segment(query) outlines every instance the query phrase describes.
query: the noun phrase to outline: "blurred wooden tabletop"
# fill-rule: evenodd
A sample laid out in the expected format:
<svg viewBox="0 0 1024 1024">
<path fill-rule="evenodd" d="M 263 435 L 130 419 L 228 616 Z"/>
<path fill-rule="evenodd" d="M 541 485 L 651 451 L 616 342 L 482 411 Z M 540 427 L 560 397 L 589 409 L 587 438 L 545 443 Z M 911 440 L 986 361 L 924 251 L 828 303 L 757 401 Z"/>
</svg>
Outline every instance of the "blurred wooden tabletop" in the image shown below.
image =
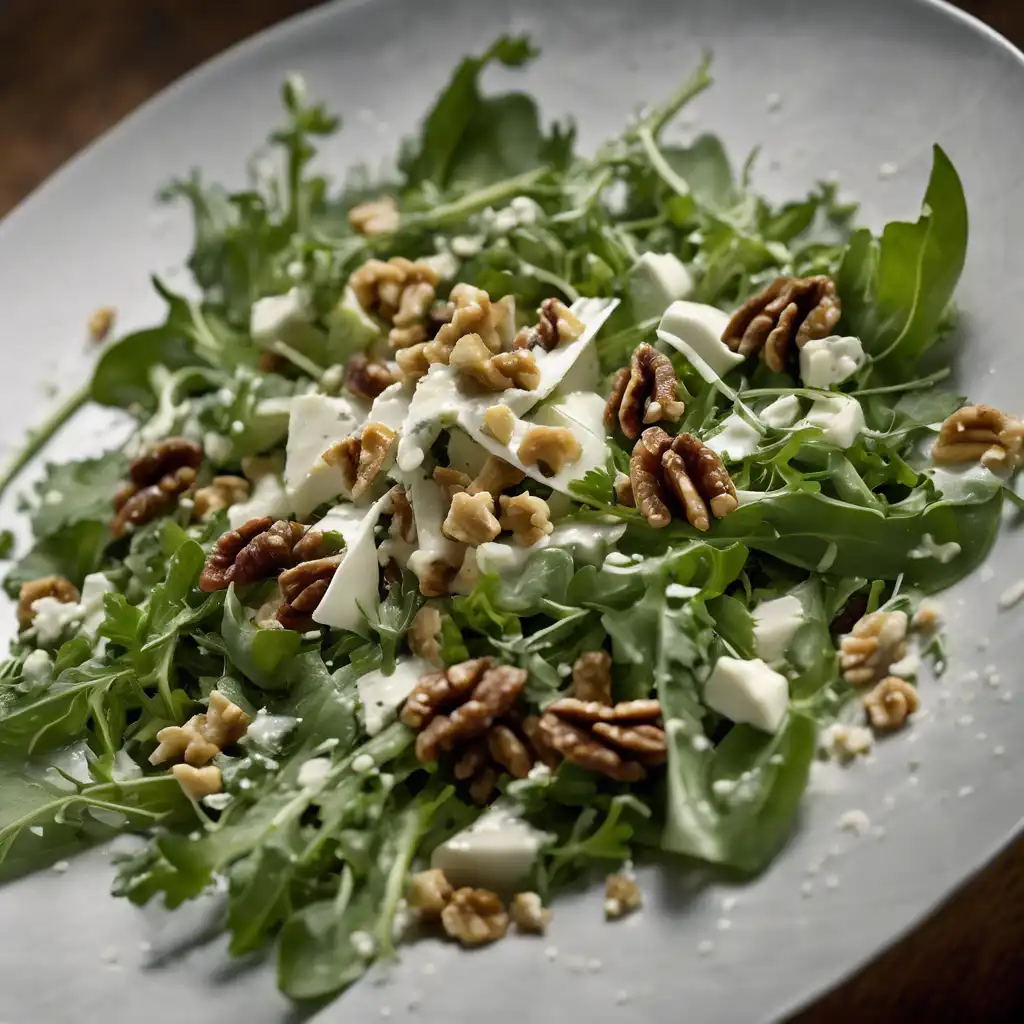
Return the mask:
<svg viewBox="0 0 1024 1024">
<path fill-rule="evenodd" d="M 15 0 L 0 0 L 0 217 L 83 146 L 181 74 L 239 40 L 294 13 L 316 5 L 314 0 Z M 911 934 L 846 983 L 797 1017 L 799 1024 L 911 1020 L 989 1022 L 1024 1020 L 1024 840 L 1005 852 Z M 961 5 L 1024 47 L 1024 0 L 962 0 Z"/>
</svg>

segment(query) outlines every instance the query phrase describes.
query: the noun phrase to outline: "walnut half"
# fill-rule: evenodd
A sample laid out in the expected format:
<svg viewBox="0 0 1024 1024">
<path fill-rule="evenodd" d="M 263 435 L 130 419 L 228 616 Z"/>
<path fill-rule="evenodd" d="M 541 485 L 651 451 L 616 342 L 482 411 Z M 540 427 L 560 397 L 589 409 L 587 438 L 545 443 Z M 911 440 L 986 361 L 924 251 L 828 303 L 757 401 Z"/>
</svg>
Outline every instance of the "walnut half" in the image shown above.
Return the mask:
<svg viewBox="0 0 1024 1024">
<path fill-rule="evenodd" d="M 677 398 L 677 379 L 670 359 L 649 344 L 643 343 L 634 350 L 628 367 L 623 367 L 616 375 L 605 407 L 605 425 L 610 430 L 618 425 L 628 439 L 637 440 L 645 425 L 665 420 L 677 422 L 685 410 L 684 403 Z"/>
<path fill-rule="evenodd" d="M 506 935 L 509 924 L 509 917 L 498 895 L 487 890 L 467 888 L 456 889 L 441 914 L 441 921 L 446 934 L 460 942 L 465 947 L 475 947 L 499 940 Z"/>
<path fill-rule="evenodd" d="M 937 464 L 956 464 L 966 462 L 979 462 L 991 469 L 1015 470 L 1020 461 L 1024 444 L 1024 422 L 994 407 L 986 405 L 968 405 L 949 416 L 943 423 L 932 451 L 932 459 Z"/>
<path fill-rule="evenodd" d="M 878 731 L 892 731 L 901 728 L 910 716 L 920 708 L 920 700 L 916 688 L 910 683 L 898 677 L 890 676 L 878 683 L 862 700 L 871 726 Z"/>
</svg>

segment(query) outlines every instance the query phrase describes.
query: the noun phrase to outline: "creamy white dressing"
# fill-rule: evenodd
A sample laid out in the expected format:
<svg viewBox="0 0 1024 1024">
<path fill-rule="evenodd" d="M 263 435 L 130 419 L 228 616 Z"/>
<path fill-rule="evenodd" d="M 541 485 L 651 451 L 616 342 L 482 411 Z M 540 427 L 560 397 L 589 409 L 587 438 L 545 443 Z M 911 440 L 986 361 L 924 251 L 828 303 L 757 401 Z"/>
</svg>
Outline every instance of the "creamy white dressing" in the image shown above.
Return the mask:
<svg viewBox="0 0 1024 1024">
<path fill-rule="evenodd" d="M 356 683 L 357 690 L 363 713 L 364 726 L 368 735 L 373 736 L 395 719 L 397 709 L 416 685 L 421 676 L 434 671 L 434 667 L 423 659 L 413 656 L 398 658 L 394 670 L 389 676 L 378 670 L 374 670 L 360 677 Z"/>
<path fill-rule="evenodd" d="M 961 551 L 961 545 L 955 541 L 940 543 L 929 533 L 925 533 L 920 544 L 908 552 L 908 557 L 915 560 L 933 558 L 941 564 L 947 564 L 959 555 Z"/>
</svg>

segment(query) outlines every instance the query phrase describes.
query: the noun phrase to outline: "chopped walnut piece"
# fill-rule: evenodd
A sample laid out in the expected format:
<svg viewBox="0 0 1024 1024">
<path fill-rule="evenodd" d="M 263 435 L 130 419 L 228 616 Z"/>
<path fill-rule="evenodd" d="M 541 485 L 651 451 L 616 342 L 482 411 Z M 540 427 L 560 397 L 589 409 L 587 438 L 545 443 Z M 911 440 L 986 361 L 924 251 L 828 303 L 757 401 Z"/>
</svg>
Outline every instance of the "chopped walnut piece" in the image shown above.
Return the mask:
<svg viewBox="0 0 1024 1024">
<path fill-rule="evenodd" d="M 363 353 L 358 353 L 350 358 L 345 368 L 345 385 L 352 394 L 370 403 L 387 388 L 398 381 L 398 375 L 385 363 L 371 360 Z"/>
<path fill-rule="evenodd" d="M 459 340 L 467 335 L 476 335 L 490 353 L 499 353 L 511 343 L 514 330 L 514 297 L 506 296 L 495 302 L 486 291 L 461 282 L 452 288 L 449 299 L 452 306 L 452 316 L 449 322 L 440 326 L 435 339 L 437 347 L 451 352 Z"/>
<path fill-rule="evenodd" d="M 636 503 L 631 480 L 628 474 L 617 472 L 613 481 L 613 489 L 617 503 L 629 507 L 635 507 Z"/>
<path fill-rule="evenodd" d="M 109 528 L 114 539 L 122 538 L 130 528 L 144 524 L 172 509 L 180 496 L 190 489 L 195 482 L 197 470 L 203 460 L 203 450 L 199 445 L 180 437 L 174 437 L 159 443 L 133 462 L 129 470 L 130 480 L 114 497 L 115 515 Z"/>
<path fill-rule="evenodd" d="M 434 467 L 431 478 L 444 489 L 450 498 L 455 494 L 468 489 L 472 481 L 468 474 L 451 467 Z"/>
<path fill-rule="evenodd" d="M 509 917 L 498 895 L 488 890 L 467 888 L 456 889 L 441 914 L 442 925 L 447 935 L 458 941 L 465 947 L 475 947 L 495 941 L 504 937 L 508 931 Z"/>
<path fill-rule="evenodd" d="M 586 702 L 595 702 L 605 705 L 612 705 L 612 693 L 611 656 L 604 650 L 581 652 L 572 667 L 572 683 L 571 694 L 573 698 Z"/>
<path fill-rule="evenodd" d="M 49 597 L 63 604 L 78 603 L 80 596 L 79 591 L 69 579 L 59 575 L 52 575 L 25 582 L 20 588 L 17 612 L 19 627 L 23 630 L 30 627 L 35 617 L 33 606 L 36 601 Z"/>
<path fill-rule="evenodd" d="M 501 514 L 500 524 L 502 529 L 511 531 L 517 544 L 524 547 L 532 546 L 553 532 L 553 526 L 550 520 L 550 510 L 546 500 L 532 495 L 527 491 L 515 496 L 502 495 L 499 499 Z"/>
<path fill-rule="evenodd" d="M 395 353 L 395 359 L 401 378 L 405 381 L 417 381 L 427 373 L 432 364 L 427 343 L 419 343 L 399 350 Z M 435 360 L 441 362 L 446 360 Z"/>
<path fill-rule="evenodd" d="M 397 441 L 397 433 L 382 423 L 371 422 L 364 425 L 359 436 L 347 438 L 334 444 L 323 453 L 324 461 L 340 469 L 344 486 L 354 500 L 358 500 L 370 489 L 385 466 Z"/>
<path fill-rule="evenodd" d="M 414 545 L 417 541 L 417 533 L 413 509 L 406 491 L 403 487 L 397 486 L 391 490 L 390 501 L 392 519 L 389 528 L 389 537 Z"/>
<path fill-rule="evenodd" d="M 201 521 L 209 520 L 216 512 L 230 507 L 247 499 L 250 493 L 250 483 L 243 477 L 232 475 L 223 475 L 213 477 L 210 485 L 197 489 L 194 496 L 193 517 Z"/>
<path fill-rule="evenodd" d="M 511 906 L 511 915 L 518 931 L 525 934 L 544 934 L 552 918 L 552 911 L 544 907 L 540 895 L 534 892 L 521 892 L 514 896 Z"/>
<path fill-rule="evenodd" d="M 496 354 L 490 360 L 490 366 L 510 382 L 508 387 L 513 387 L 523 390 L 534 390 L 539 387 L 541 380 L 541 375 L 533 353 L 527 350 L 515 350 Z"/>
<path fill-rule="evenodd" d="M 653 528 L 661 528 L 668 525 L 672 517 L 671 501 L 682 510 L 689 524 L 701 531 L 709 530 L 711 517 L 721 518 L 738 508 L 738 498 L 731 477 L 717 454 L 691 434 L 685 433 L 672 438 L 658 426 L 646 429 L 634 446 L 630 462 L 630 482 L 636 506 Z"/>
<path fill-rule="evenodd" d="M 284 628 L 303 632 L 315 627 L 312 615 L 325 595 L 336 572 L 344 558 L 344 552 L 328 556 L 307 560 L 283 571 L 279 577 L 279 585 L 284 599 L 276 614 L 276 619 Z"/>
<path fill-rule="evenodd" d="M 467 490 L 469 494 L 477 494 L 483 491 L 488 492 L 492 495 L 498 495 L 510 488 L 517 485 L 525 479 L 525 472 L 495 456 L 488 456 L 476 477 L 467 484 Z"/>
<path fill-rule="evenodd" d="M 989 405 L 967 405 L 944 420 L 932 450 L 932 459 L 937 464 L 953 464 L 979 461 L 990 469 L 1015 470 L 1021 461 L 1024 444 L 1024 421 Z"/>
<path fill-rule="evenodd" d="M 932 600 L 923 600 L 915 612 L 911 621 L 912 628 L 921 632 L 930 632 L 938 628 L 942 622 L 942 610 L 938 603 Z"/>
<path fill-rule="evenodd" d="M 437 606 L 427 603 L 419 609 L 413 619 L 407 636 L 411 652 L 439 668 L 443 667 L 439 637 L 442 629 L 443 621 L 441 612 Z"/>
<path fill-rule="evenodd" d="M 182 726 L 168 726 L 157 733 L 158 746 L 150 756 L 150 763 L 155 765 L 182 756 L 186 764 L 196 767 L 202 766 L 227 747 L 237 742 L 246 734 L 249 723 L 248 715 L 228 698 L 216 689 L 210 693 L 207 712 L 193 716 Z"/>
<path fill-rule="evenodd" d="M 414 910 L 422 920 L 439 920 L 442 912 L 449 902 L 454 890 L 441 869 L 430 869 L 410 875 L 408 880 L 406 897 L 410 908 Z"/>
<path fill-rule="evenodd" d="M 454 564 L 443 558 L 437 558 L 430 562 L 427 566 L 418 568 L 419 586 L 420 593 L 426 597 L 441 597 L 448 594 L 454 581 L 460 570 L 462 564 Z"/>
<path fill-rule="evenodd" d="M 492 354 L 478 334 L 467 334 L 457 340 L 447 357 L 447 363 L 465 376 L 469 377 L 485 390 L 495 392 L 516 388 L 524 390 L 535 390 L 539 385 L 541 378 L 533 353 L 525 350 L 517 350 Z"/>
<path fill-rule="evenodd" d="M 628 439 L 637 440 L 645 425 L 663 420 L 678 421 L 685 409 L 684 403 L 677 398 L 677 379 L 670 359 L 649 344 L 641 343 L 633 352 L 629 366 L 619 370 L 615 377 L 605 410 L 605 425 L 611 430 L 618 425 Z"/>
<path fill-rule="evenodd" d="M 306 534 L 308 528 L 300 523 L 281 520 L 274 522 L 270 516 L 247 521 L 236 530 L 229 531 L 221 536 L 209 554 L 199 580 L 199 589 L 207 593 L 225 589 L 233 582 L 241 585 L 275 577 L 298 562 L 294 549 Z"/>
<path fill-rule="evenodd" d="M 888 673 L 890 666 L 906 654 L 907 615 L 902 611 L 877 611 L 864 616 L 856 623 L 851 632 L 840 639 L 840 667 L 845 680 L 856 687 L 876 682 Z"/>
<path fill-rule="evenodd" d="M 822 747 L 831 756 L 839 759 L 845 763 L 851 761 L 860 755 L 865 755 L 871 748 L 873 741 L 873 735 L 869 729 L 863 726 L 834 723 L 824 732 Z"/>
<path fill-rule="evenodd" d="M 112 306 L 103 306 L 96 309 L 90 316 L 87 323 L 89 339 L 94 344 L 102 343 L 109 335 L 113 327 L 116 316 L 116 309 Z"/>
<path fill-rule="evenodd" d="M 535 326 L 522 328 L 517 335 L 513 346 L 518 349 L 528 349 L 538 345 L 549 352 L 561 344 L 577 340 L 583 333 L 586 327 L 569 309 L 562 301 L 556 298 L 547 298 L 541 304 L 538 311 L 538 322 Z"/>
<path fill-rule="evenodd" d="M 871 726 L 877 731 L 891 731 L 899 729 L 905 724 L 908 717 L 920 708 L 920 700 L 916 688 L 910 683 L 898 677 L 890 676 L 883 679 L 862 699 Z"/>
<path fill-rule="evenodd" d="M 528 673 L 516 667 L 496 664 L 490 657 L 461 662 L 443 671 L 423 675 L 399 713 L 403 723 L 419 731 L 415 746 L 416 757 L 423 763 L 435 762 L 441 752 L 457 752 L 452 772 L 457 780 L 469 783 L 470 796 L 478 803 L 488 802 L 502 769 L 517 778 L 525 778 L 535 760 L 533 748 L 513 710 L 526 683 Z"/>
<path fill-rule="evenodd" d="M 606 877 L 605 894 L 605 914 L 607 919 L 618 919 L 640 908 L 642 904 L 642 894 L 634 878 L 623 874 L 611 874 Z"/>
<path fill-rule="evenodd" d="M 592 771 L 597 771 L 617 781 L 636 782 L 646 777 L 648 768 L 664 764 L 667 758 L 665 733 L 661 723 L 661 709 L 658 700 L 634 700 L 609 706 L 595 701 L 583 701 L 573 698 L 562 698 L 549 705 L 540 718 L 540 730 L 547 745 L 570 761 Z"/>
<path fill-rule="evenodd" d="M 441 529 L 444 535 L 454 540 L 474 546 L 493 540 L 501 533 L 501 526 L 494 514 L 494 500 L 490 493 L 481 491 L 474 495 L 466 493 L 457 493 L 453 495 L 450 509 Z"/>
<path fill-rule="evenodd" d="M 759 352 L 770 368 L 777 372 L 783 372 L 792 343 L 800 350 L 809 340 L 827 337 L 840 319 L 841 303 L 834 283 L 831 278 L 822 275 L 808 278 L 780 276 L 759 293 L 753 296 L 734 313 L 723 332 L 721 340 L 732 350 L 748 357 Z"/>
<path fill-rule="evenodd" d="M 533 426 L 526 433 L 518 449 L 518 457 L 524 466 L 536 465 L 544 476 L 556 476 L 566 465 L 578 462 L 582 454 L 581 445 L 571 430 L 563 427 Z"/>
<path fill-rule="evenodd" d="M 198 768 L 188 764 L 175 764 L 170 770 L 184 792 L 192 801 L 200 801 L 205 797 L 221 792 L 223 785 L 221 772 L 218 767 L 210 765 Z"/>
<path fill-rule="evenodd" d="M 515 423 L 515 416 L 507 406 L 501 405 L 495 405 L 486 410 L 484 417 L 484 425 L 487 431 L 499 442 L 506 445 L 512 440 Z"/>
<path fill-rule="evenodd" d="M 372 258 L 355 270 L 348 281 L 361 308 L 377 315 L 393 326 L 388 337 L 391 347 L 400 349 L 425 341 L 427 337 L 426 318 L 433 302 L 439 275 L 426 261 L 410 261 L 402 257 L 394 257 L 386 262 Z"/>
<path fill-rule="evenodd" d="M 391 196 L 383 196 L 377 199 L 359 204 L 350 209 L 348 215 L 349 221 L 354 230 L 364 236 L 393 233 L 398 229 L 400 221 L 395 199 Z"/>
</svg>

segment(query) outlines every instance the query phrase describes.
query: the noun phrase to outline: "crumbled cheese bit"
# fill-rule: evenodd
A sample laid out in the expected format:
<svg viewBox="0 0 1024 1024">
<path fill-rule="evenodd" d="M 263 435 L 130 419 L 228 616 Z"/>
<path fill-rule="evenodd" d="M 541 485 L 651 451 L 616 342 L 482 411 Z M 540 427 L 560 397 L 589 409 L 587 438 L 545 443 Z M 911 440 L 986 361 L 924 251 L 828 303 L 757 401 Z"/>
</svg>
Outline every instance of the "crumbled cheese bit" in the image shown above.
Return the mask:
<svg viewBox="0 0 1024 1024">
<path fill-rule="evenodd" d="M 1006 610 L 1017 604 L 1024 596 L 1024 577 L 1005 589 L 1000 595 L 998 599 L 998 606 L 1000 610 Z"/>
<path fill-rule="evenodd" d="M 837 757 L 844 761 L 848 761 L 865 754 L 870 750 L 873 742 L 873 734 L 869 728 L 862 726 L 849 726 L 839 723 L 835 723 L 826 730 L 823 739 L 823 748 L 830 756 Z"/>
<path fill-rule="evenodd" d="M 354 757 L 351 766 L 356 773 L 363 774 L 372 770 L 375 766 L 375 761 L 372 755 L 364 753 Z"/>
<path fill-rule="evenodd" d="M 857 835 L 864 835 L 868 830 L 870 826 L 870 820 L 867 814 L 863 810 L 857 809 L 852 809 L 843 813 L 840 817 L 838 823 L 839 830 L 850 832 Z"/>
<path fill-rule="evenodd" d="M 57 860 L 52 866 L 52 870 L 57 873 L 60 874 L 67 872 L 70 865 L 67 860 Z"/>
<path fill-rule="evenodd" d="M 629 993 L 626 989 L 618 989 L 615 994 L 615 1001 L 617 1005 L 624 1005 L 628 1003 L 630 998 Z"/>
<path fill-rule="evenodd" d="M 970 785 L 965 785 L 960 787 L 958 791 L 958 796 L 961 798 L 965 798 L 971 796 L 974 792 L 974 787 Z"/>
<path fill-rule="evenodd" d="M 899 169 L 897 164 L 890 162 L 883 162 L 878 169 L 878 177 L 883 180 L 888 179 L 896 175 Z"/>
<path fill-rule="evenodd" d="M 824 882 L 826 888 L 834 890 L 838 888 L 840 883 L 838 876 L 831 874 L 825 877 Z"/>
<path fill-rule="evenodd" d="M 993 749 L 993 756 L 1000 758 L 1004 756 L 1006 752 L 1004 746 L 1000 745 L 996 745 Z"/>
<path fill-rule="evenodd" d="M 814 889 L 813 883 L 809 881 L 805 881 L 801 886 L 801 894 L 802 898 L 809 898 L 813 895 Z"/>
<path fill-rule="evenodd" d="M 765 104 L 768 111 L 775 112 L 781 108 L 782 104 L 782 97 L 780 93 L 776 92 L 769 92 L 765 98 Z"/>
<path fill-rule="evenodd" d="M 698 954 L 702 956 L 708 956 L 714 951 L 714 944 L 712 940 L 708 939 L 704 939 L 699 942 L 697 948 Z"/>
<path fill-rule="evenodd" d="M 552 945 L 545 948 L 544 953 L 545 956 L 549 962 L 554 963 L 557 959 L 559 955 L 559 951 L 557 947 Z"/>
</svg>

